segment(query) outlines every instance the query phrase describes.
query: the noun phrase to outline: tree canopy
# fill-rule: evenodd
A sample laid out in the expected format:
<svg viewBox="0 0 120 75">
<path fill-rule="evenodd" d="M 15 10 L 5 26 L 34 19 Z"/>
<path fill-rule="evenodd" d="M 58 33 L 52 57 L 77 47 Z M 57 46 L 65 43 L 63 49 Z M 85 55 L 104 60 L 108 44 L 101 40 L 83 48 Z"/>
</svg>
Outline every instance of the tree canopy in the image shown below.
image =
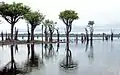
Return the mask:
<svg viewBox="0 0 120 75">
<path fill-rule="evenodd" d="M 47 26 L 52 22 L 48 19 L 46 20 L 43 22 L 42 22 L 45 27 L 49 27 Z"/>
<path fill-rule="evenodd" d="M 67 10 L 60 12 L 59 17 L 59 19 L 63 21 L 66 25 L 72 25 L 72 22 L 80 17 L 78 17 L 78 12 L 77 14 L 74 10 Z"/>
<path fill-rule="evenodd" d="M 44 15 L 38 11 L 32 12 L 33 11 L 29 12 L 25 15 L 24 16 L 24 17 L 28 23 L 30 23 L 32 27 L 33 25 L 34 29 L 37 25 L 41 24 L 41 23 L 44 19 Z"/>
<path fill-rule="evenodd" d="M 44 21 L 43 24 L 46 25 L 50 25 L 57 24 L 57 22 L 52 22 L 54 21 L 48 19 Z"/>
<path fill-rule="evenodd" d="M 94 21 L 88 21 L 88 25 L 92 25 L 95 24 Z"/>
<path fill-rule="evenodd" d="M 0 5 L 0 14 L 7 22 L 11 24 L 15 24 L 19 19 L 23 18 L 23 15 L 27 13 L 28 11 L 29 13 L 30 8 L 29 7 L 24 5 L 21 3 L 17 3 L 13 2 L 12 4 L 8 4 L 4 2 L 1 2 Z"/>
<path fill-rule="evenodd" d="M 57 22 L 52 22 L 54 21 L 48 19 L 44 21 L 43 24 L 45 27 L 48 27 L 52 30 L 54 30 L 55 26 L 56 23 L 57 25 Z"/>
<path fill-rule="evenodd" d="M 95 24 L 94 21 L 88 21 L 88 26 L 90 30 L 91 34 L 94 30 L 93 25 Z"/>
</svg>

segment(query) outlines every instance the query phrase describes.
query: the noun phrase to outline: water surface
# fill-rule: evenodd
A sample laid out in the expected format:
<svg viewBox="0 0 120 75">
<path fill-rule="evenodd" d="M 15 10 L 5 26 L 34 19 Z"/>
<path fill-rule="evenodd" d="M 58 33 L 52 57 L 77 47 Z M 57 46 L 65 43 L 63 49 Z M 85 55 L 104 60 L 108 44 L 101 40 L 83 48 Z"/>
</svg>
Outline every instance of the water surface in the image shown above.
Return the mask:
<svg viewBox="0 0 120 75">
<path fill-rule="evenodd" d="M 81 44 L 80 40 L 78 44 L 74 43 L 70 43 L 70 49 L 72 52 L 72 54 L 73 60 L 77 62 L 78 64 L 78 68 L 74 70 L 68 71 L 66 71 L 62 69 L 60 69 L 59 64 L 65 57 L 65 52 L 66 44 L 64 43 L 60 43 L 60 46 L 58 52 L 57 49 L 57 44 L 52 44 L 53 46 L 52 50 L 50 52 L 48 47 L 47 49 L 46 47 L 46 53 L 44 48 L 43 55 L 43 59 L 42 58 L 42 48 L 41 44 L 36 44 L 34 45 L 35 51 L 34 51 L 36 55 L 37 55 L 39 59 L 39 64 L 37 68 L 36 67 L 32 67 L 30 72 L 25 75 L 81 75 L 79 74 L 84 75 L 119 75 L 120 71 L 120 52 L 119 48 L 120 44 L 120 40 L 118 39 L 117 39 L 112 42 L 110 41 L 94 40 L 93 43 L 92 48 L 90 44 L 86 45 L 86 43 Z M 24 67 L 24 65 L 27 61 L 28 59 L 28 52 L 27 45 L 23 44 L 22 45 L 18 45 L 18 53 L 16 50 L 16 53 L 14 48 L 14 58 L 15 60 L 19 65 Z M 1 45 L 0 50 L 0 66 L 1 68 L 5 65 L 10 61 L 10 55 L 11 57 L 10 50 L 11 52 L 10 47 L 9 45 L 5 45 L 2 47 Z M 43 63 L 44 64 L 40 63 L 43 60 Z M 31 54 L 29 55 L 30 57 L 31 55 Z M 49 43 L 48 46 L 49 48 Z M 88 47 L 87 49 L 85 48 Z"/>
</svg>

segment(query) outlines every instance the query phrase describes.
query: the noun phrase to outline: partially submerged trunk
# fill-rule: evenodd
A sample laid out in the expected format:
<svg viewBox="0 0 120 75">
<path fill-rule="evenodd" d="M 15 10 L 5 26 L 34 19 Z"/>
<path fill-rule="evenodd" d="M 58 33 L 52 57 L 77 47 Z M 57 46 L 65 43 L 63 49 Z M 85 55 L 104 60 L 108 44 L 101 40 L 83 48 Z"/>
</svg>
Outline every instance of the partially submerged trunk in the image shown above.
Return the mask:
<svg viewBox="0 0 120 75">
<path fill-rule="evenodd" d="M 8 40 L 8 36 L 6 31 L 6 40 Z"/>
<path fill-rule="evenodd" d="M 3 31 L 2 33 L 1 31 L 1 38 L 3 42 L 4 40 Z"/>
<path fill-rule="evenodd" d="M 18 40 L 18 30 L 15 29 L 15 36 L 14 40 Z"/>
<path fill-rule="evenodd" d="M 103 40 L 104 42 L 105 34 L 105 33 L 103 33 Z"/>
<path fill-rule="evenodd" d="M 33 43 L 34 39 L 34 29 L 32 27 L 31 32 L 31 40 Z"/>
<path fill-rule="evenodd" d="M 48 35 L 47 28 L 45 28 L 45 33 L 44 31 L 45 35 L 45 42 L 48 42 Z"/>
<path fill-rule="evenodd" d="M 11 39 L 13 42 L 13 33 L 14 25 L 16 24 L 12 23 L 11 26 Z"/>
<path fill-rule="evenodd" d="M 42 60 L 43 58 L 43 24 L 42 26 Z"/>
<path fill-rule="evenodd" d="M 90 35 L 90 42 L 94 41 L 93 40 L 93 32 L 91 32 Z"/>
<path fill-rule="evenodd" d="M 57 29 L 57 41 L 59 44 L 59 31 Z"/>
<path fill-rule="evenodd" d="M 113 41 L 113 31 L 111 34 L 111 41 Z"/>
<path fill-rule="evenodd" d="M 66 51 L 67 49 L 66 56 L 66 66 L 68 66 L 69 62 L 68 63 L 69 53 L 69 30 L 68 32 L 69 28 L 70 27 L 66 26 L 67 31 L 66 36 L 67 41 L 66 46 L 67 46 L 66 49 L 67 47 Z"/>
<path fill-rule="evenodd" d="M 76 44 L 78 44 L 78 34 L 76 34 Z"/>
<path fill-rule="evenodd" d="M 33 43 L 34 39 L 34 30 L 36 26 L 32 25 L 31 28 L 31 40 Z"/>
<path fill-rule="evenodd" d="M 49 42 L 52 43 L 53 41 L 52 37 L 53 33 L 51 29 L 50 30 L 50 35 Z"/>
<path fill-rule="evenodd" d="M 27 28 L 28 36 L 27 43 L 30 43 L 30 37 L 29 26 L 27 24 Z"/>
</svg>

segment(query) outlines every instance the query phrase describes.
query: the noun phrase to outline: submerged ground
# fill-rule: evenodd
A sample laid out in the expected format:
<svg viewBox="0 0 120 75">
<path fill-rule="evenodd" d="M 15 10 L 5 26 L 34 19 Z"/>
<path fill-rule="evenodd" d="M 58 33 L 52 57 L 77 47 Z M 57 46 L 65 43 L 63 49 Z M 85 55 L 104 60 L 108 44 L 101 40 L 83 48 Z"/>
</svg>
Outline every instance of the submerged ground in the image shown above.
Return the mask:
<svg viewBox="0 0 120 75">
<path fill-rule="evenodd" d="M 47 52 L 46 53 L 44 48 L 43 57 L 43 64 L 39 63 L 36 69 L 36 65 L 35 67 L 29 67 L 30 70 L 31 68 L 31 72 L 30 72 L 25 75 L 119 75 L 120 73 L 120 51 L 119 49 L 120 45 L 120 41 L 119 39 L 115 39 L 113 42 L 109 41 L 95 40 L 93 41 L 93 45 L 91 48 L 90 44 L 87 46 L 86 43 L 84 43 L 82 44 L 80 40 L 78 44 L 74 43 L 70 43 L 70 48 L 72 52 L 73 60 L 77 62 L 78 64 L 78 68 L 74 70 L 68 71 L 66 71 L 62 69 L 60 69 L 59 64 L 65 57 L 65 52 L 66 44 L 64 43 L 60 43 L 60 46 L 58 52 L 56 51 L 57 49 L 57 44 L 52 44 L 53 46 L 52 52 L 51 52 L 47 49 L 46 48 Z M 14 49 L 14 56 L 15 61 L 19 64 L 19 66 L 23 67 L 26 62 L 28 58 L 28 54 L 27 45 L 25 44 L 21 44 L 23 45 L 18 45 L 18 53 L 17 51 L 16 53 Z M 1 45 L 0 50 L 0 66 L 1 68 L 9 62 L 10 60 L 11 55 L 10 54 L 10 47 L 9 45 L 5 45 L 2 47 Z M 41 44 L 35 44 L 35 52 L 37 56 L 38 54 L 39 60 L 37 61 L 41 61 L 42 59 L 42 49 Z"/>
</svg>

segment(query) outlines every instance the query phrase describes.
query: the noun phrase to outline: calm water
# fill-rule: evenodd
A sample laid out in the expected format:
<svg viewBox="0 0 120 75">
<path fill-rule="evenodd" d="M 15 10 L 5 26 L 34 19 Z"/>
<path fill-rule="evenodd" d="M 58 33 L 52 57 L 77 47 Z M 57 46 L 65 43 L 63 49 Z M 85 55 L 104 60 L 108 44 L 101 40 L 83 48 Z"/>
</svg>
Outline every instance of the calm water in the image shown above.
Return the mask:
<svg viewBox="0 0 120 75">
<path fill-rule="evenodd" d="M 117 41 L 117 39 L 113 41 L 114 42 L 108 41 L 96 40 L 93 41 L 93 45 L 91 48 L 90 43 L 87 47 L 85 43 L 82 44 L 80 41 L 78 44 L 74 43 L 70 43 L 70 49 L 72 52 L 72 54 L 73 60 L 77 62 L 78 64 L 78 68 L 74 70 L 68 71 L 66 71 L 62 69 L 60 69 L 59 64 L 65 57 L 65 50 L 66 44 L 64 43 L 60 43 L 60 46 L 58 52 L 57 51 L 57 44 L 52 44 L 53 46 L 52 51 L 49 51 L 48 48 L 46 53 L 44 48 L 43 57 L 43 63 L 41 63 L 42 61 L 42 48 L 41 44 L 36 44 L 34 45 L 35 51 L 35 53 L 38 57 L 38 62 L 40 63 L 37 63 L 38 65 L 34 67 L 28 67 L 29 71 L 32 71 L 26 74 L 27 75 L 120 75 L 120 40 L 118 39 Z M 18 45 L 18 52 L 15 53 L 15 49 L 14 52 L 14 58 L 16 62 L 17 62 L 19 66 L 25 68 L 25 66 L 24 66 L 28 59 L 28 52 L 27 45 L 23 44 L 22 45 Z M 7 64 L 10 60 L 11 55 L 10 52 L 10 46 L 8 45 L 6 46 L 0 47 L 0 66 L 1 68 Z M 31 55 L 30 53 L 29 58 Z M 88 47 L 87 49 L 85 48 Z"/>
</svg>

